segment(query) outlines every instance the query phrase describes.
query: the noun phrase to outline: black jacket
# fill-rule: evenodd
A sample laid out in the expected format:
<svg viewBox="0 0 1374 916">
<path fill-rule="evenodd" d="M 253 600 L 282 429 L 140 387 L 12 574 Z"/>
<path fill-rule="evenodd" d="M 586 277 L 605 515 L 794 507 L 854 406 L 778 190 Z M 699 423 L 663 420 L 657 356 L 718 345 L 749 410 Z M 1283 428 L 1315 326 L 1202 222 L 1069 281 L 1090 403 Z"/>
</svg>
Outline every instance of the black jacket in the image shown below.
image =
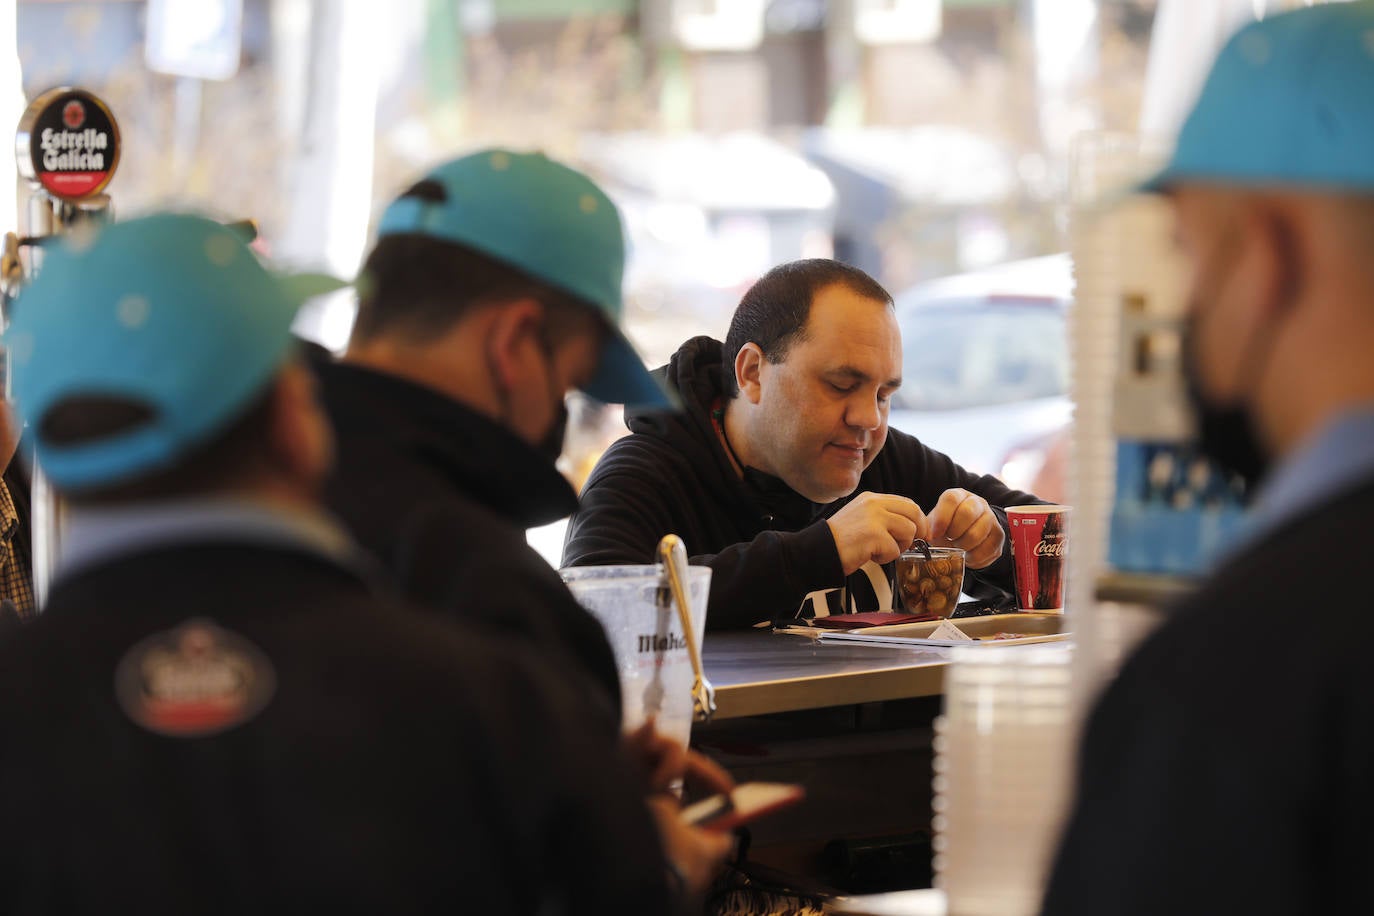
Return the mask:
<svg viewBox="0 0 1374 916">
<path fill-rule="evenodd" d="M 689 340 L 658 373 L 685 403 L 683 413 L 626 414 L 632 434 L 612 444 L 590 476 L 568 530 L 563 559 L 565 566 L 651 562 L 657 541 L 668 532 L 682 536 L 694 562 L 713 568 L 708 618 L 709 628 L 739 627 L 794 613 L 807 592 L 844 585 L 859 610 L 873 610 L 874 592 L 862 571 L 845 579 L 834 540 L 824 520 L 848 504 L 851 496 L 824 505 L 812 503 L 779 480 L 750 469 L 742 481 L 734 471 L 714 431 L 709 409 L 722 394 L 722 344 L 705 336 Z M 1005 530 L 1006 520 L 999 507 L 1038 501 L 1032 495 L 1011 490 L 994 477 L 973 475 L 899 430 L 889 430 L 885 446 L 864 473 L 855 493 L 870 491 L 906 495 L 929 511 L 947 488 L 963 487 L 989 500 Z M 965 590 L 976 597 L 1000 600 L 1013 589 L 1010 549 L 993 565 L 967 574 Z"/>
<path fill-rule="evenodd" d="M 1368 524 L 1374 510 L 1374 479 L 1369 479 L 1284 525 L 1282 530 L 1226 560 L 1198 591 L 1183 601 L 1129 659 L 1099 701 L 1087 725 L 1078 766 L 1077 799 L 1049 886 L 1046 914 L 1374 913 L 1374 887 L 1368 878 L 1374 844 L 1374 668 L 1368 656 L 1374 641 L 1374 614 L 1357 571 L 1345 592 L 1333 596 L 1324 589 L 1326 571 L 1368 569 Z"/>
<path fill-rule="evenodd" d="M 667 896 L 657 835 L 626 763 L 582 727 L 578 701 L 523 648 L 469 629 L 461 636 L 429 615 L 379 603 L 352 574 L 309 552 L 235 542 L 196 541 L 105 563 L 56 582 L 44 613 L 0 643 L 0 912 L 25 914 L 166 913 L 651 913 L 664 911 Z M 275 690 L 257 715 L 227 730 L 205 737 L 166 736 L 139 726 L 117 698 L 122 659 L 145 657 L 136 648 L 144 638 L 176 628 L 190 618 L 206 618 L 260 650 L 275 678 Z"/>
<path fill-rule="evenodd" d="M 393 376 L 345 364 L 316 364 L 324 402 L 337 434 L 336 467 L 326 489 L 326 501 L 363 547 L 374 553 L 395 576 L 407 598 L 459 621 L 482 621 L 537 645 L 551 662 L 562 658 L 574 677 L 588 677 L 587 703 L 601 706 L 618 728 L 619 686 L 614 657 L 600 624 L 577 603 L 554 570 L 526 543 L 525 529 L 566 516 L 576 505 L 575 494 L 550 461 L 506 429 L 437 392 Z"/>
</svg>

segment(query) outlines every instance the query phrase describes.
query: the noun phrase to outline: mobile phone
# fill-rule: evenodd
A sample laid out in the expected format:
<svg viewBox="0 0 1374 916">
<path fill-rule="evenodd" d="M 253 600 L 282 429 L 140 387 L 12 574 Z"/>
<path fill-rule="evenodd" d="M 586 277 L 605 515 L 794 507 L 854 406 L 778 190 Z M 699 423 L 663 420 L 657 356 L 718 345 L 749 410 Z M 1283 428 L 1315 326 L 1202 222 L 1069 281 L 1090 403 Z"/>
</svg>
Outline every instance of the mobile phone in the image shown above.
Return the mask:
<svg viewBox="0 0 1374 916">
<path fill-rule="evenodd" d="M 805 794 L 803 787 L 795 784 L 760 782 L 738 784 L 729 794 L 719 794 L 687 806 L 681 812 L 682 819 L 689 824 L 711 830 L 726 831 L 801 801 Z"/>
</svg>

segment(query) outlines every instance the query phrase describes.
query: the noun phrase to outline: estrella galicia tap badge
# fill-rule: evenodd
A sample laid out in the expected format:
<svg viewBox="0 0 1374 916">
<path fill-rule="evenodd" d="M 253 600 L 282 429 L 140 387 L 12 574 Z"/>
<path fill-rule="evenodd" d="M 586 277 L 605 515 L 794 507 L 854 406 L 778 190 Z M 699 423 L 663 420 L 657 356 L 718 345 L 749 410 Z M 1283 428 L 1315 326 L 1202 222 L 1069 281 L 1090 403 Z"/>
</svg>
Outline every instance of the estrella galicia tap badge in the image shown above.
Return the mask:
<svg viewBox="0 0 1374 916">
<path fill-rule="evenodd" d="M 272 699 L 276 686 L 275 670 L 263 652 L 250 641 L 205 619 L 190 619 L 174 629 L 153 634 L 133 646 L 120 661 L 115 673 L 116 696 L 122 709 L 134 722 L 146 729 L 169 737 L 190 738 L 203 737 L 222 732 L 251 720 Z"/>
<path fill-rule="evenodd" d="M 70 201 L 85 199 L 101 192 L 113 177 L 120 156 L 120 138 L 117 124 L 109 109 L 98 97 L 85 90 L 63 87 L 44 92 L 27 108 L 21 120 L 16 140 L 18 169 L 25 178 L 38 183 L 53 196 Z"/>
</svg>

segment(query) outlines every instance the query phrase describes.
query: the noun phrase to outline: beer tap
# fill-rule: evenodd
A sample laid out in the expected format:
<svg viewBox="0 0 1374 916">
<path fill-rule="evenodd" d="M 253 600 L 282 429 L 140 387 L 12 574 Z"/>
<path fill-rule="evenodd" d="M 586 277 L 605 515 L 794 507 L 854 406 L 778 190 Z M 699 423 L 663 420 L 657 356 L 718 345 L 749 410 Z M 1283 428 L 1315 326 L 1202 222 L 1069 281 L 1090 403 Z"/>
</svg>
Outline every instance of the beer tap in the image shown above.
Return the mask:
<svg viewBox="0 0 1374 916">
<path fill-rule="evenodd" d="M 117 122 L 103 100 L 80 88 L 59 87 L 40 94 L 28 107 L 21 118 L 16 135 L 17 170 L 30 186 L 24 233 L 7 232 L 0 247 L 0 317 L 7 325 L 10 311 L 23 286 L 41 270 L 43 246 L 55 238 L 108 221 L 113 217 L 112 202 L 104 191 L 118 167 L 121 143 Z M 61 534 L 63 507 L 36 464 L 32 473 L 31 512 L 32 570 L 36 606 L 40 609 L 45 601 Z M 6 359 L 5 396 L 9 397 L 9 373 Z"/>
</svg>

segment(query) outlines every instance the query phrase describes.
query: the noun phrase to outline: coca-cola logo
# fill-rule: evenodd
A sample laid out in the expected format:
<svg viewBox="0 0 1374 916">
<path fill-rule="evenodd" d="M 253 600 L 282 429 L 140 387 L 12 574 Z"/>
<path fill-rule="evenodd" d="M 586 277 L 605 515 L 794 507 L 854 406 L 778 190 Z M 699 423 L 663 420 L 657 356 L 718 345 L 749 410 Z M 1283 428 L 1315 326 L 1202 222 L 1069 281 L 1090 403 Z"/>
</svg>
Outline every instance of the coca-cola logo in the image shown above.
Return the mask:
<svg viewBox="0 0 1374 916">
<path fill-rule="evenodd" d="M 1034 555 L 1038 557 L 1056 557 L 1061 558 L 1065 555 L 1066 543 L 1062 540 L 1051 542 L 1041 538 L 1034 549 Z"/>
</svg>

